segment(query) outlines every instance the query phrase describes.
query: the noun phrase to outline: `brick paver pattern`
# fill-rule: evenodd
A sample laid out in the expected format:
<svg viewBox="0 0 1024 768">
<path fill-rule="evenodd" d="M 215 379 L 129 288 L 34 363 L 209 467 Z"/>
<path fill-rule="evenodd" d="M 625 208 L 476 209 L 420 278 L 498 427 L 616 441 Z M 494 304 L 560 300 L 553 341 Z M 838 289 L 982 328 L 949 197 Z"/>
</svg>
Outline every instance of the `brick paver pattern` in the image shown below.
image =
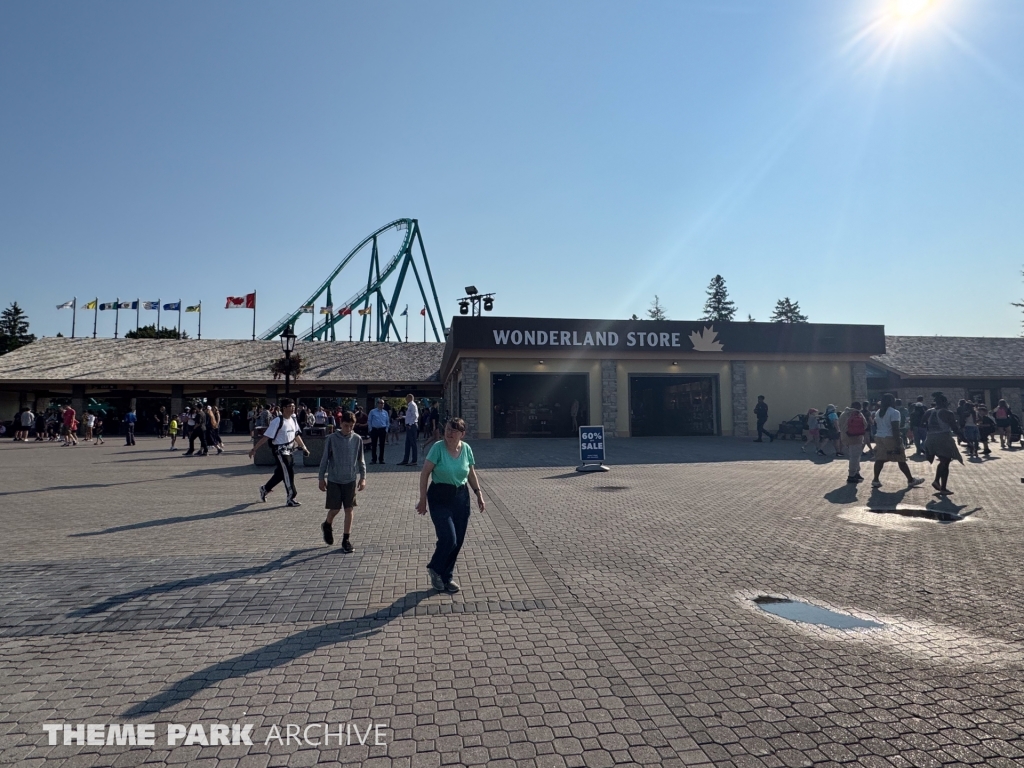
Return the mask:
<svg viewBox="0 0 1024 768">
<path fill-rule="evenodd" d="M 886 468 L 882 490 L 845 485 L 845 462 L 803 456 L 795 443 L 760 444 L 730 439 L 611 440 L 608 474 L 577 474 L 572 441 L 479 441 L 473 444 L 490 507 L 474 514 L 456 577 L 464 588 L 456 596 L 431 592 L 424 569 L 433 545 L 433 526 L 415 513 L 418 472 L 395 466 L 369 466 L 369 489 L 358 498 L 353 554 L 322 543 L 323 498 L 311 468 L 296 471 L 302 508 L 285 508 L 281 492 L 260 504 L 256 490 L 270 472 L 245 461 L 246 440 L 230 437 L 225 455 L 184 458 L 153 437 L 127 449 L 113 438 L 104 446 L 0 443 L 0 764 L 72 766 L 194 765 L 230 768 L 346 764 L 403 768 L 449 765 L 542 766 L 683 765 L 748 766 L 1024 766 L 1024 571 L 1019 566 L 1024 530 L 1020 509 L 1024 454 L 996 449 L 992 460 L 952 468 L 953 499 L 940 502 L 927 486 L 907 491 L 895 468 Z M 156 723 L 155 747 L 49 745 L 42 724 L 51 723 Z M 264 744 L 270 726 L 386 722 L 387 746 Z M 751 602 L 760 595 L 797 599 L 879 622 L 879 629 L 834 630 L 773 617 Z M 166 723 L 254 723 L 254 746 L 165 746 Z"/>
</svg>

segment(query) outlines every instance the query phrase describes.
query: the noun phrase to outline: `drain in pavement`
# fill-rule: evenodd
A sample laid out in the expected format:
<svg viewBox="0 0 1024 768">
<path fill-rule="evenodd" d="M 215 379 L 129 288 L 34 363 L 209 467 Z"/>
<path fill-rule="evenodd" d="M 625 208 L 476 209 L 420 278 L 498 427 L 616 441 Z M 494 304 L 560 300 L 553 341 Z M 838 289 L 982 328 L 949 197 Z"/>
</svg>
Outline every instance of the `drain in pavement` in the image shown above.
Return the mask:
<svg viewBox="0 0 1024 768">
<path fill-rule="evenodd" d="M 752 601 L 761 609 L 767 612 L 792 621 L 820 625 L 836 629 L 879 628 L 885 626 L 880 623 L 862 619 L 846 614 L 836 612 L 807 603 L 799 601 L 768 596 L 758 596 Z"/>
<path fill-rule="evenodd" d="M 596 491 L 607 492 L 612 492 L 623 491 L 629 489 L 629 486 L 619 485 L 609 485 L 605 486 L 596 486 L 592 489 Z"/>
</svg>

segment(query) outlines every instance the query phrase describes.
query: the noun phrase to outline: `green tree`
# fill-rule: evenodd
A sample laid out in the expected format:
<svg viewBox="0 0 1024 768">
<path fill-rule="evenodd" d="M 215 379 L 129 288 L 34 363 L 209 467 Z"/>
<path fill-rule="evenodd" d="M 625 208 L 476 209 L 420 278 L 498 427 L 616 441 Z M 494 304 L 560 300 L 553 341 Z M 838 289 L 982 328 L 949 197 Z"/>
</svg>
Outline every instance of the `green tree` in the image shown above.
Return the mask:
<svg viewBox="0 0 1024 768">
<path fill-rule="evenodd" d="M 641 319 L 635 313 L 631 315 L 631 316 L 629 319 L 634 321 L 639 320 Z"/>
<path fill-rule="evenodd" d="M 0 314 L 0 354 L 4 354 L 26 345 L 34 341 L 36 337 L 28 332 L 29 326 L 28 318 L 24 311 L 17 303 L 14 302 Z"/>
<path fill-rule="evenodd" d="M 704 315 L 700 320 L 704 321 L 733 321 L 737 310 L 735 304 L 729 298 L 724 278 L 720 275 L 716 275 L 711 281 L 706 292 L 708 297 L 704 307 Z"/>
<path fill-rule="evenodd" d="M 655 295 L 650 307 L 647 311 L 648 319 L 660 321 L 664 321 L 669 319 L 664 307 L 660 303 L 658 295 Z"/>
<path fill-rule="evenodd" d="M 800 312 L 799 302 L 791 301 L 789 297 L 778 300 L 774 310 L 770 318 L 770 322 L 785 323 L 804 323 L 808 322 L 808 317 Z"/>
<path fill-rule="evenodd" d="M 183 331 L 180 333 L 174 328 L 162 327 L 158 330 L 154 323 L 146 326 L 141 326 L 136 330 L 129 331 L 123 335 L 126 338 L 151 339 L 185 339 L 189 338 L 187 333 Z"/>
</svg>

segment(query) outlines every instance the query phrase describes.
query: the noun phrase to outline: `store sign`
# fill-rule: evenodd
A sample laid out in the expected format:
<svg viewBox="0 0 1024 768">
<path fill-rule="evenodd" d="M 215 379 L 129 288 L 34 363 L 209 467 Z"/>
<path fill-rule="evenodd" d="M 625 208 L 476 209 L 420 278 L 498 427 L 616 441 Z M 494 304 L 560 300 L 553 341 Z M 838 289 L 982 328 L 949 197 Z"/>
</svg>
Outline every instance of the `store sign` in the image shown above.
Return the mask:
<svg viewBox="0 0 1024 768">
<path fill-rule="evenodd" d="M 818 353 L 845 354 L 882 354 L 885 350 L 884 328 L 880 326 L 790 323 L 585 320 L 581 319 L 484 317 L 453 317 L 452 335 L 454 346 L 459 349 L 556 351 L 568 348 L 575 352 L 610 350 L 633 353 L 656 352 L 798 354 Z"/>
<path fill-rule="evenodd" d="M 579 430 L 580 448 L 581 463 L 604 463 L 605 457 L 604 426 L 581 426 Z"/>
</svg>

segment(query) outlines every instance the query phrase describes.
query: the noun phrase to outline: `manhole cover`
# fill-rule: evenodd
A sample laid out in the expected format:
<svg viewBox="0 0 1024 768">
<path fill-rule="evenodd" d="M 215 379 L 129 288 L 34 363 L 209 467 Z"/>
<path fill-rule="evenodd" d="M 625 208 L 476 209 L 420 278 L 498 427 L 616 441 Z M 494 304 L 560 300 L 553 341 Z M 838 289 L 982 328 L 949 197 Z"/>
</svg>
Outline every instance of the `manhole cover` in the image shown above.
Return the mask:
<svg viewBox="0 0 1024 768">
<path fill-rule="evenodd" d="M 759 596 L 753 601 L 758 607 L 765 611 L 789 620 L 825 626 L 837 629 L 868 628 L 881 628 L 882 624 L 829 610 L 804 602 L 767 596 Z"/>
<path fill-rule="evenodd" d="M 609 485 L 607 486 L 597 486 L 592 490 L 603 492 L 615 492 L 627 490 L 629 489 L 629 486 L 619 485 Z"/>
</svg>

